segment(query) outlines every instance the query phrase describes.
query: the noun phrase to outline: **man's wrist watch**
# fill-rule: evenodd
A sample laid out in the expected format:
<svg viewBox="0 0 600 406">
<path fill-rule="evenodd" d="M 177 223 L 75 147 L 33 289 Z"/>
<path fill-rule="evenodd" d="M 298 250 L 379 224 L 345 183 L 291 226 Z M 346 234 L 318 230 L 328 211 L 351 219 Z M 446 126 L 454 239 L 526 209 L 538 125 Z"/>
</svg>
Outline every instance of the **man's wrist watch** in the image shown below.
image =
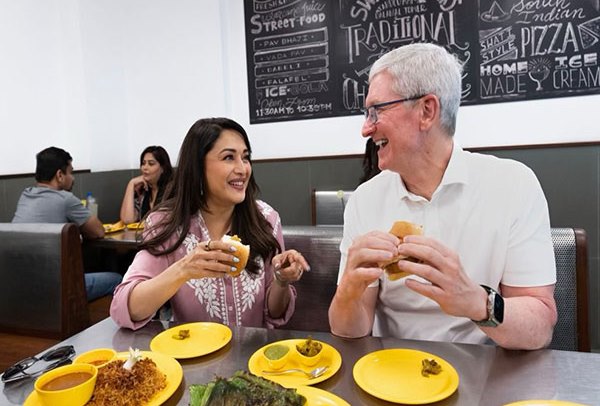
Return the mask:
<svg viewBox="0 0 600 406">
<path fill-rule="evenodd" d="M 504 299 L 498 292 L 491 288 L 485 285 L 480 285 L 485 289 L 488 294 L 487 307 L 487 319 L 480 321 L 474 321 L 477 325 L 487 327 L 495 327 L 499 325 L 503 322 L 504 314 Z"/>
</svg>

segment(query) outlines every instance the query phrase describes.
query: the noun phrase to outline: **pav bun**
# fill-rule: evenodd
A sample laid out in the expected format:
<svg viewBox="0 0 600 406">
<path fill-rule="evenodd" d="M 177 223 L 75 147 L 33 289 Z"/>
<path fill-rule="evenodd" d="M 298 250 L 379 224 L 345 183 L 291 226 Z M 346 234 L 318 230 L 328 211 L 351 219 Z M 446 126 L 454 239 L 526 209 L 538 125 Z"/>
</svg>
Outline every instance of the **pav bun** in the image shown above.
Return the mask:
<svg viewBox="0 0 600 406">
<path fill-rule="evenodd" d="M 417 258 L 409 257 L 402 255 L 398 255 L 390 260 L 379 264 L 379 266 L 385 270 L 389 280 L 396 280 L 408 276 L 409 273 L 400 270 L 397 264 L 398 260 L 405 260 L 415 262 L 421 262 Z M 401 243 L 403 242 L 403 238 L 408 235 L 423 235 L 423 228 L 419 225 L 404 221 L 395 221 L 389 232 L 399 238 Z"/>
<path fill-rule="evenodd" d="M 228 274 L 232 277 L 238 277 L 245 268 L 247 264 L 250 252 L 250 246 L 242 243 L 240 238 L 236 235 L 233 236 L 225 235 L 222 237 L 222 241 L 234 246 L 237 250 L 232 254 L 239 259 L 239 262 L 226 262 L 227 264 L 236 268 L 237 270 Z"/>
</svg>

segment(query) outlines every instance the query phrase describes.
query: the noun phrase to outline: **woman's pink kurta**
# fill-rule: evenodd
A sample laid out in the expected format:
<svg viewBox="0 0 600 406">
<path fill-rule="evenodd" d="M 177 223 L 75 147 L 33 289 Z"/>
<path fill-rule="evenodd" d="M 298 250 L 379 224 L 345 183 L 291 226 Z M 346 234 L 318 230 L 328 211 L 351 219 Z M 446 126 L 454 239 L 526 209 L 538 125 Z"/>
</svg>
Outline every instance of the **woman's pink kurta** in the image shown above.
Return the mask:
<svg viewBox="0 0 600 406">
<path fill-rule="evenodd" d="M 296 294 L 295 289 L 290 285 L 291 292 L 289 305 L 283 317 L 278 319 L 271 318 L 268 313 L 266 295 L 274 279 L 273 269 L 270 257 L 265 260 L 260 259 L 260 269 L 257 275 L 243 271 L 238 278 L 205 278 L 188 280 L 170 300 L 173 321 L 179 322 L 210 321 L 232 326 L 237 325 L 272 328 L 285 324 L 294 313 Z M 111 306 L 111 317 L 120 326 L 135 329 L 143 327 L 150 319 L 135 322 L 131 320 L 128 309 L 128 298 L 131 291 L 138 283 L 152 278 L 189 253 L 202 241 L 206 241 L 210 238 L 203 217 L 199 214 L 192 218 L 189 232 L 184 241 L 173 253 L 156 257 L 144 249 L 138 253 L 125 275 L 121 284 L 116 288 Z M 262 201 L 256 201 L 260 211 L 273 228 L 273 235 L 285 251 L 280 217 L 274 209 Z M 163 215 L 159 212 L 155 212 L 148 215 L 146 231 Z M 163 246 L 171 246 L 176 239 L 174 234 Z"/>
</svg>

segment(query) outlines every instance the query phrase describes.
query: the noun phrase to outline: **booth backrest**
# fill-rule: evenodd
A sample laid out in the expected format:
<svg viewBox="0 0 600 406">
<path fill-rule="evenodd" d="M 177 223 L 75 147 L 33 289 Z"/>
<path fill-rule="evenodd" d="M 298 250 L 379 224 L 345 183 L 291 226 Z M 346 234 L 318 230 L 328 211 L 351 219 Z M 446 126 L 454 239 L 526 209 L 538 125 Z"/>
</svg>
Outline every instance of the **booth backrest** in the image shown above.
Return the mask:
<svg viewBox="0 0 600 406">
<path fill-rule="evenodd" d="M 311 331 L 329 331 L 328 312 L 329 305 L 337 287 L 337 278 L 340 259 L 340 253 L 339 248 L 342 236 L 342 227 L 331 226 L 327 227 L 301 226 L 284 226 L 283 231 L 286 249 L 294 249 L 301 252 L 311 267 L 311 271 L 304 273 L 302 279 L 295 285 L 298 295 L 296 303 L 296 310 L 292 318 L 284 328 Z"/>
<path fill-rule="evenodd" d="M 313 190 L 311 196 L 312 225 L 328 225 L 343 226 L 343 215 L 345 206 L 353 192 L 350 190 L 339 190 L 335 191 L 331 190 Z"/>
<path fill-rule="evenodd" d="M 312 331 L 329 331 L 328 308 L 336 289 L 340 255 L 339 246 L 341 242 L 343 228 L 338 226 L 285 226 L 283 230 L 286 249 L 295 249 L 303 254 L 311 266 L 311 272 L 305 272 L 301 280 L 295 284 L 298 294 L 295 314 L 285 328 Z M 558 322 L 554 330 L 554 338 L 549 348 L 578 351 L 590 351 L 588 319 L 588 291 L 587 244 L 584 230 L 569 228 L 553 228 L 551 231 L 557 269 L 557 283 L 555 289 L 555 295 L 558 311 Z"/>
<path fill-rule="evenodd" d="M 0 332 L 51 338 L 64 339 L 84 329 L 89 323 L 89 318 L 84 281 L 81 245 L 79 230 L 75 224 L 22 224 L 0 223 Z"/>
<path fill-rule="evenodd" d="M 551 228 L 557 272 L 557 279 L 554 296 L 557 305 L 558 321 L 554 329 L 553 339 L 550 348 L 563 350 L 580 351 L 590 351 L 588 303 L 588 275 L 587 238 L 584 230 L 575 228 Z"/>
</svg>

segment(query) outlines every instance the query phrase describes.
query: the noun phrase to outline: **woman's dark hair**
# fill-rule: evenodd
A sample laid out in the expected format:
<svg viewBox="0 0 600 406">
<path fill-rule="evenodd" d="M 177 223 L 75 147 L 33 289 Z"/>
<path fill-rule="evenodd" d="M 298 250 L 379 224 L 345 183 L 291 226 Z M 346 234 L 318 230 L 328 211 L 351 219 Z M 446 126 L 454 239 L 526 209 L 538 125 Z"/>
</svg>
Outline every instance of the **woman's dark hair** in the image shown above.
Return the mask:
<svg viewBox="0 0 600 406">
<path fill-rule="evenodd" d="M 47 182 L 52 180 L 58 170 L 60 170 L 64 173 L 66 173 L 68 165 L 72 162 L 72 158 L 70 154 L 64 150 L 56 147 L 49 147 L 39 152 L 36 156 L 36 166 L 35 179 L 39 182 Z"/>
<path fill-rule="evenodd" d="M 140 155 L 140 167 L 142 166 L 144 157 L 147 153 L 151 153 L 161 167 L 163 171 L 157 183 L 158 190 L 155 201 L 155 205 L 161 202 L 166 188 L 168 184 L 172 179 L 173 175 L 173 168 L 171 164 L 170 158 L 166 150 L 161 146 L 147 146 Z"/>
<path fill-rule="evenodd" d="M 363 173 L 359 181 L 359 184 L 362 184 L 376 175 L 381 172 L 378 165 L 378 156 L 377 154 L 378 148 L 373 141 L 372 138 L 368 138 L 366 144 L 363 159 L 362 165 Z"/>
<path fill-rule="evenodd" d="M 207 118 L 198 120 L 189 130 L 180 149 L 177 168 L 174 173 L 173 181 L 168 186 L 162 201 L 155 209 L 165 214 L 155 226 L 158 233 L 154 237 L 142 242 L 140 247 L 147 250 L 154 255 L 165 255 L 173 252 L 181 245 L 189 231 L 191 220 L 201 209 L 208 211 L 206 196 L 207 175 L 205 171 L 205 156 L 213 147 L 223 130 L 233 130 L 240 134 L 247 148 L 250 160 L 251 148 L 247 134 L 241 125 L 230 119 L 224 118 Z M 234 207 L 230 232 L 239 236 L 244 244 L 250 244 L 250 259 L 246 268 L 248 272 L 258 273 L 258 265 L 255 261 L 258 256 L 266 260 L 281 251 L 281 247 L 273 235 L 273 228 L 260 212 L 256 202 L 259 190 L 252 173 L 246 190 L 245 200 Z M 176 242 L 170 247 L 159 248 L 174 234 L 178 235 Z"/>
</svg>

